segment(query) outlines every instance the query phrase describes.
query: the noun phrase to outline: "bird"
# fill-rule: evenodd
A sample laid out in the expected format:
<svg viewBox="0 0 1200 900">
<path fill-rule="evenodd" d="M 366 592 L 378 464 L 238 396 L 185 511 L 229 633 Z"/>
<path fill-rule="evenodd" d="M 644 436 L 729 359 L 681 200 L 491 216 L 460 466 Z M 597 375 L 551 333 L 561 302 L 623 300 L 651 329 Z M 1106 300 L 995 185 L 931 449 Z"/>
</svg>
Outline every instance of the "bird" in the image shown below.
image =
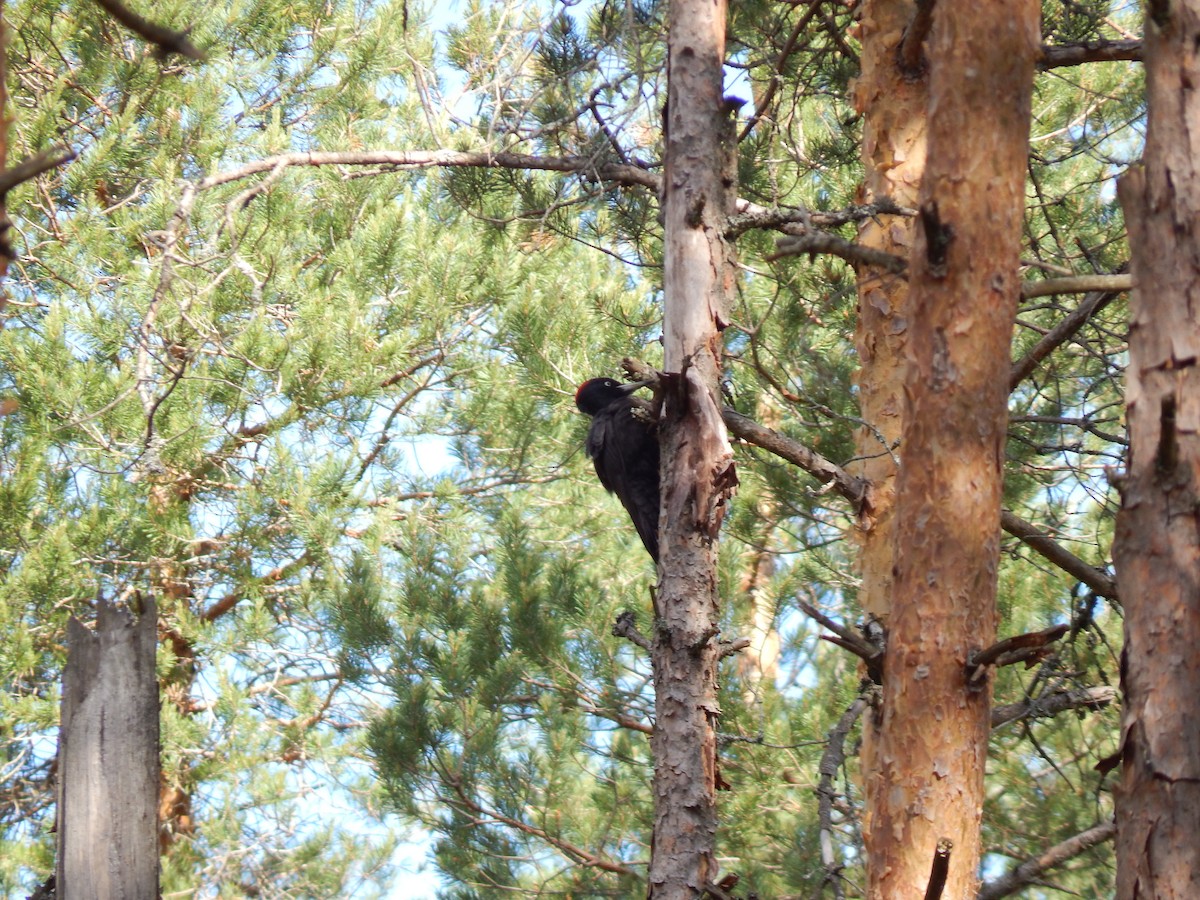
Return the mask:
<svg viewBox="0 0 1200 900">
<path fill-rule="evenodd" d="M 585 445 L 586 454 L 592 461 L 601 484 L 618 498 L 628 513 L 646 549 L 656 564 L 659 559 L 658 531 L 660 496 L 659 466 L 660 452 L 656 425 L 633 414 L 632 393 L 649 382 L 620 383 L 610 377 L 586 380 L 577 390 L 575 400 L 577 408 L 592 419 Z"/>
</svg>

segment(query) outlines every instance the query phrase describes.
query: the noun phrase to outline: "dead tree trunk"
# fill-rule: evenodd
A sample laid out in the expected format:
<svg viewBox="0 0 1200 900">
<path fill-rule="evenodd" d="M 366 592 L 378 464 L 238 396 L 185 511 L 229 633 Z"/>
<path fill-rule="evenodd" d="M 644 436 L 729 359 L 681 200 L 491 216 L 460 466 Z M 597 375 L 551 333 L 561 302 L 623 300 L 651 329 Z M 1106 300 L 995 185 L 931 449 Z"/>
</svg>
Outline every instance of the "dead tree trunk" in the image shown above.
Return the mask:
<svg viewBox="0 0 1200 900">
<path fill-rule="evenodd" d="M 988 738 L 991 680 L 986 674 L 973 685 L 967 681 L 968 656 L 994 642 L 1002 473 L 1011 332 L 1020 287 L 1018 270 L 1033 70 L 1039 42 L 1040 5 L 1032 0 L 981 0 L 975 3 L 937 3 L 928 47 L 929 85 L 928 141 L 917 238 L 911 262 L 911 302 L 901 467 L 897 482 L 895 576 L 887 639 L 881 718 L 877 718 L 874 768 L 866 773 L 869 813 L 868 896 L 877 900 L 905 900 L 924 897 L 934 868 L 948 864 L 942 897 L 973 897 L 981 851 L 980 829 Z"/>
<path fill-rule="evenodd" d="M 718 712 L 716 673 L 718 658 L 717 534 L 733 476 L 732 456 L 717 395 L 722 329 L 726 326 L 734 275 L 723 231 L 734 200 L 733 125 L 721 93 L 726 9 L 724 0 L 676 0 L 670 4 L 668 82 L 664 192 L 665 390 L 662 424 L 662 545 L 653 658 L 656 720 L 653 734 L 655 823 L 649 881 L 650 897 L 675 899 L 700 897 L 716 875 L 715 855 L 717 767 L 716 724 Z"/>
<path fill-rule="evenodd" d="M 65 669 L 58 755 L 58 855 L 56 876 L 57 896 L 64 900 L 151 899 L 158 896 L 159 863 L 157 821 L 159 782 L 159 713 L 155 666 L 156 612 L 151 600 L 137 620 L 101 600 L 94 632 L 72 617 L 68 624 L 68 657 Z"/>
<path fill-rule="evenodd" d="M 1150 2 L 1145 27 L 1145 59 L 1148 95 L 1148 128 L 1143 163 L 1123 176 L 1119 190 L 1127 221 L 1135 285 L 1131 300 L 1127 402 L 1130 449 L 1113 549 L 1124 612 L 1125 647 L 1122 656 L 1122 776 L 1117 798 L 1117 895 L 1124 900 L 1137 897 L 1181 900 L 1200 896 L 1200 747 L 1195 724 L 1200 712 L 1200 536 L 1200 332 L 1200 141 L 1196 126 L 1200 113 L 1195 76 L 1200 65 L 1200 0 L 1181 0 L 1173 4 Z"/>
</svg>

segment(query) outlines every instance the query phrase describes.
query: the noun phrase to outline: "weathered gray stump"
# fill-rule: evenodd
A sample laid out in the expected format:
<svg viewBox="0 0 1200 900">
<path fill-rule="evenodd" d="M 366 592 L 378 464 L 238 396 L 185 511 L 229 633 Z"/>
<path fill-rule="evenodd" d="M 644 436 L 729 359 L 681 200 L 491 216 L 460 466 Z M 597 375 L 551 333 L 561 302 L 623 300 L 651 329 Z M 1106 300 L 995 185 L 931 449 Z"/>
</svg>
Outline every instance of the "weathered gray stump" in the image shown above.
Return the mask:
<svg viewBox="0 0 1200 900">
<path fill-rule="evenodd" d="M 64 900 L 153 900 L 159 896 L 159 863 L 156 807 L 159 789 L 159 709 L 155 669 L 156 611 L 151 599 L 136 622 L 129 613 L 100 600 L 94 632 L 72 617 L 68 624 L 68 659 L 65 667 L 58 753 L 58 821 L 57 896 Z"/>
</svg>

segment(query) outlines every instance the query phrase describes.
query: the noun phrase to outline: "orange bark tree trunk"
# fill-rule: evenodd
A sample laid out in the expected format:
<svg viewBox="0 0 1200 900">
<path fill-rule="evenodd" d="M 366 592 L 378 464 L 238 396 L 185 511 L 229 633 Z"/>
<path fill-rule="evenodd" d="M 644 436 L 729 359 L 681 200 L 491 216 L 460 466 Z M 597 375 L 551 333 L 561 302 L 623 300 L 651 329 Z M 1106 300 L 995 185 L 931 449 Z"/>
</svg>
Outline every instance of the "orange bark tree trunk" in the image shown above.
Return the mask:
<svg viewBox="0 0 1200 900">
<path fill-rule="evenodd" d="M 1200 708 L 1200 490 L 1200 325 L 1197 321 L 1200 289 L 1200 99 L 1196 92 L 1200 61 L 1200 0 L 1181 0 L 1173 4 L 1149 2 L 1144 35 L 1149 113 L 1143 164 L 1123 176 L 1119 191 L 1126 217 L 1135 283 L 1131 301 L 1127 402 L 1130 450 L 1114 544 L 1118 586 L 1124 609 L 1125 648 L 1122 657 L 1122 776 L 1117 798 L 1117 897 L 1167 900 L 1200 897 L 1200 740 L 1196 737 Z"/>
<path fill-rule="evenodd" d="M 896 900 L 924 897 L 939 841 L 953 842 L 943 897 L 974 896 L 981 850 L 980 828 L 989 725 L 990 677 L 968 685 L 968 655 L 994 642 L 1002 473 L 1011 331 L 1020 289 L 1018 268 L 1034 61 L 1038 50 L 1040 7 L 1034 0 L 983 0 L 970 4 L 938 3 L 927 50 L 929 63 L 928 142 L 917 239 L 913 249 L 905 413 L 895 512 L 894 588 L 888 628 L 882 707 L 873 727 L 877 729 L 873 768 L 865 773 L 869 799 L 868 896 Z"/>
<path fill-rule="evenodd" d="M 857 380 L 861 418 L 865 424 L 856 433 L 856 461 L 848 468 L 872 486 L 858 522 L 859 603 L 865 612 L 885 623 L 890 610 L 894 535 L 893 510 L 904 404 L 903 383 L 910 311 L 908 277 L 877 268 L 861 267 L 857 274 L 858 312 L 855 343 L 860 363 Z M 915 0 L 866 0 L 861 21 L 861 74 L 856 85 L 856 107 L 864 118 L 862 157 L 866 172 L 859 199 L 866 204 L 888 197 L 902 207 L 915 208 L 925 163 L 927 87 L 926 75 L 908 75 L 901 70 L 898 50 L 905 27 L 915 12 Z M 915 221 L 908 217 L 884 215 L 864 221 L 858 233 L 859 244 L 908 258 L 914 241 Z"/>
<path fill-rule="evenodd" d="M 718 603 L 716 569 L 717 533 L 733 476 L 732 451 L 722 422 L 717 387 L 721 356 L 721 332 L 727 321 L 734 272 L 723 233 L 735 196 L 731 151 L 734 145 L 732 121 L 722 97 L 726 5 L 724 0 L 673 0 L 669 15 L 668 98 L 664 189 L 665 393 L 661 425 L 662 455 L 662 499 L 660 580 L 656 606 L 656 631 L 652 651 L 656 713 L 653 737 L 655 822 L 648 891 L 653 898 L 699 898 L 716 876 L 715 856 L 717 764 L 716 756 Z"/>
<path fill-rule="evenodd" d="M 860 364 L 857 380 L 862 427 L 856 431 L 856 462 L 847 468 L 871 485 L 856 524 L 860 586 L 857 599 L 863 611 L 887 628 L 891 610 L 896 522 L 893 509 L 905 404 L 903 391 L 909 328 L 912 318 L 908 277 L 875 268 L 860 267 L 857 274 L 858 304 L 856 343 Z M 904 30 L 915 14 L 915 0 L 866 0 L 861 21 L 862 69 L 856 85 L 856 106 L 864 118 L 862 156 L 865 172 L 860 199 L 867 204 L 888 197 L 902 207 L 915 208 L 925 164 L 928 92 L 927 73 L 904 73 L 898 52 Z M 915 239 L 915 219 L 898 216 L 882 216 L 863 222 L 858 238 L 863 245 L 908 258 Z M 868 858 L 886 858 L 891 835 L 873 827 L 886 783 L 867 777 L 863 836 Z M 862 721 L 861 772 L 877 771 L 881 719 L 870 713 Z"/>
</svg>

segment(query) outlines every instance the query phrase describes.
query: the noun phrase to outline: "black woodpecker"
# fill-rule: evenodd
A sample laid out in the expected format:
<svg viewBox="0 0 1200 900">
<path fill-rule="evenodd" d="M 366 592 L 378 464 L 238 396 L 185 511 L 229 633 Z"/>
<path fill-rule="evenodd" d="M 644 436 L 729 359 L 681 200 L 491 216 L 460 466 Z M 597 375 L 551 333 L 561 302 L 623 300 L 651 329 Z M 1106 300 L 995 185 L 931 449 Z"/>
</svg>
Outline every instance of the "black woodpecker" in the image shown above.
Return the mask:
<svg viewBox="0 0 1200 900">
<path fill-rule="evenodd" d="M 659 558 L 658 530 L 659 512 L 659 443 L 655 425 L 633 415 L 632 392 L 644 386 L 645 382 L 622 384 L 610 378 L 594 378 L 583 383 L 576 392 L 576 406 L 592 419 L 585 446 L 588 457 L 592 459 L 601 484 L 610 492 L 615 494 L 628 512 L 643 543 L 655 563 Z"/>
</svg>

